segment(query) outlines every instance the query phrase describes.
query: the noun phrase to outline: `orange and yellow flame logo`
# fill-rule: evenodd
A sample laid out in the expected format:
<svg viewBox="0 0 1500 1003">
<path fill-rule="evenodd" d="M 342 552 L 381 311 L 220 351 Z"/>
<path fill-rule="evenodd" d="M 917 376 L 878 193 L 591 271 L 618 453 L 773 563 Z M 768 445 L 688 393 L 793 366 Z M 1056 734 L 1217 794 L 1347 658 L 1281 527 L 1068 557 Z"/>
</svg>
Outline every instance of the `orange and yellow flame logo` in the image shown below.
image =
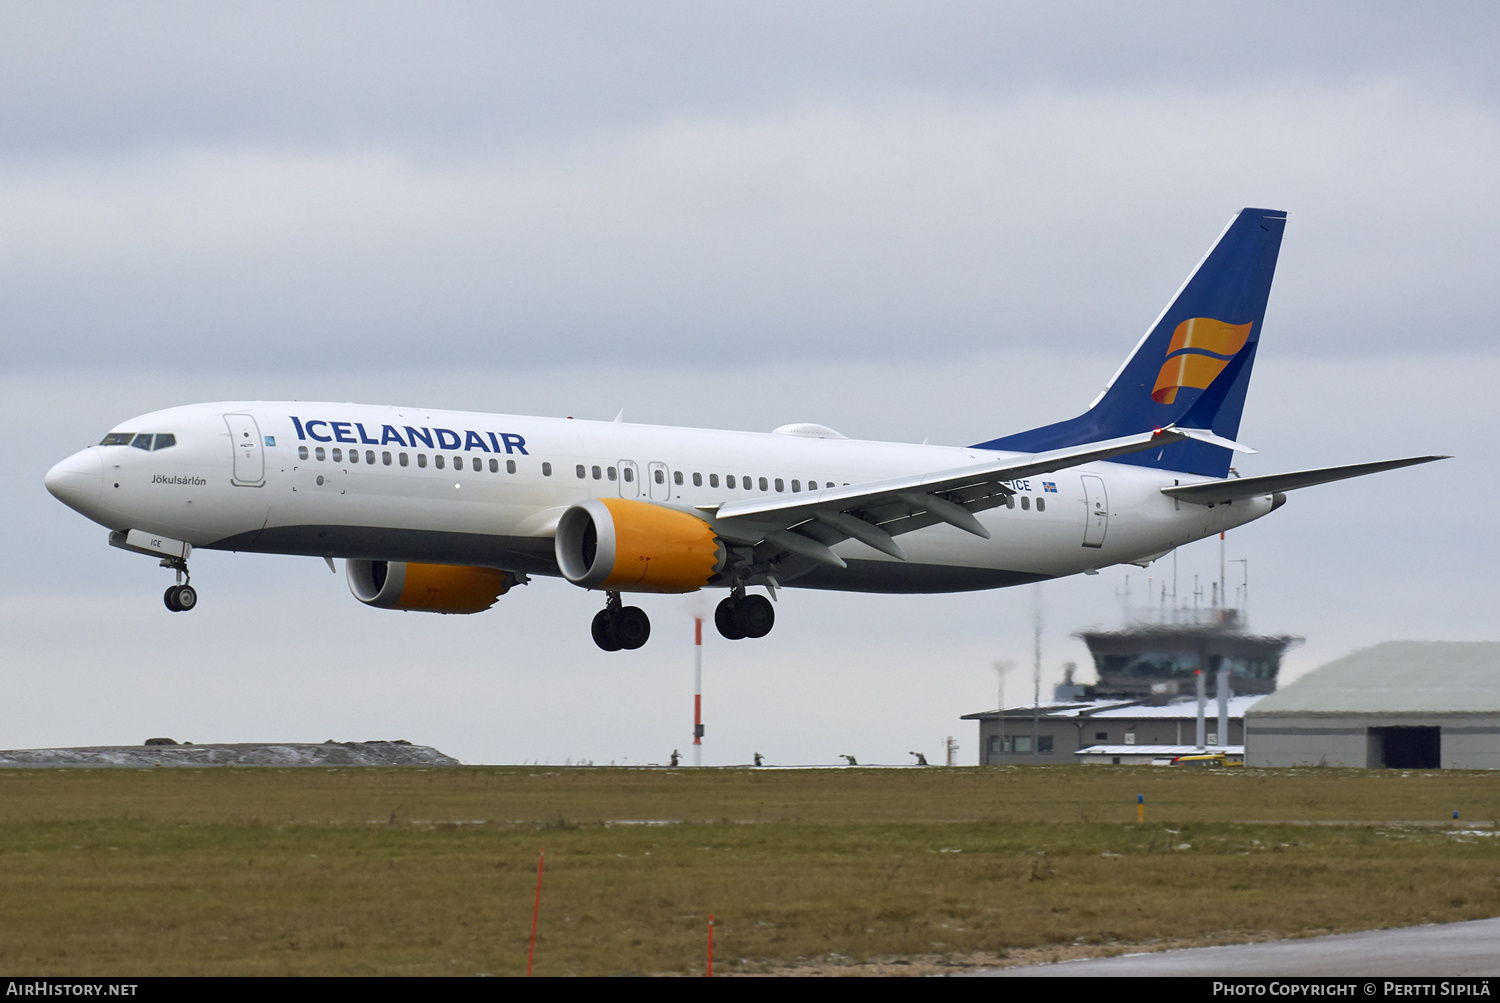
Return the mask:
<svg viewBox="0 0 1500 1003">
<path fill-rule="evenodd" d="M 1151 397 L 1160 404 L 1173 404 L 1179 388 L 1206 389 L 1245 344 L 1252 327 L 1251 323 L 1234 325 L 1210 318 L 1199 317 L 1185 320 L 1175 330 L 1167 352 L 1167 358 L 1160 370 Z"/>
</svg>

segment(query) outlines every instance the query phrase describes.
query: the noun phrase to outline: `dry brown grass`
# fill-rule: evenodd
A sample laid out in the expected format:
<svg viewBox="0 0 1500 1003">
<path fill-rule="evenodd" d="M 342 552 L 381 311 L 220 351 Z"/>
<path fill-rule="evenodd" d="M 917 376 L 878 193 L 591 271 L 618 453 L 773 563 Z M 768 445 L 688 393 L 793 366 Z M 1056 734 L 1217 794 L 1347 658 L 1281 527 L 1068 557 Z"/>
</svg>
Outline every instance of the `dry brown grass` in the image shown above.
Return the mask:
<svg viewBox="0 0 1500 1003">
<path fill-rule="evenodd" d="M 0 773 L 0 966 L 29 974 L 513 974 L 523 971 L 538 850 L 548 851 L 536 967 L 539 975 L 701 971 L 708 913 L 716 914 L 719 971 L 769 971 L 804 964 L 885 959 L 890 971 L 903 959 L 1067 955 L 1159 942 L 1223 942 L 1500 915 L 1500 836 L 1467 835 L 1446 822 L 1455 807 L 1468 819 L 1500 816 L 1500 792 L 1490 774 L 1375 771 L 1234 771 L 1047 767 L 1039 768 L 820 771 L 547 769 L 351 770 L 19 770 Z M 1136 793 L 1147 795 L 1147 824 L 1134 824 Z"/>
</svg>

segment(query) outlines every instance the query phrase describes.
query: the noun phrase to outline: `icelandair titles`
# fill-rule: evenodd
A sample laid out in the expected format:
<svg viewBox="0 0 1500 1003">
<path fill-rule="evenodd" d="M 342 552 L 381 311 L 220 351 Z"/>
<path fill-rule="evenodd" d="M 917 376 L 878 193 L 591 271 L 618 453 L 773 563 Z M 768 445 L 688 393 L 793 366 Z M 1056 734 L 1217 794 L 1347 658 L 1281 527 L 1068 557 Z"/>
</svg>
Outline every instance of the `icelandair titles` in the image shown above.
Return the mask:
<svg viewBox="0 0 1500 1003">
<path fill-rule="evenodd" d="M 296 416 L 289 416 L 293 422 L 300 440 L 372 445 L 387 445 L 393 443 L 403 447 L 416 448 L 419 443 L 433 450 L 468 451 L 477 449 L 486 452 L 528 455 L 524 437 L 515 433 L 465 430 L 461 433 L 452 429 L 403 426 L 405 437 L 394 425 L 384 424 L 372 435 L 362 423 L 316 419 L 304 422 Z"/>
</svg>

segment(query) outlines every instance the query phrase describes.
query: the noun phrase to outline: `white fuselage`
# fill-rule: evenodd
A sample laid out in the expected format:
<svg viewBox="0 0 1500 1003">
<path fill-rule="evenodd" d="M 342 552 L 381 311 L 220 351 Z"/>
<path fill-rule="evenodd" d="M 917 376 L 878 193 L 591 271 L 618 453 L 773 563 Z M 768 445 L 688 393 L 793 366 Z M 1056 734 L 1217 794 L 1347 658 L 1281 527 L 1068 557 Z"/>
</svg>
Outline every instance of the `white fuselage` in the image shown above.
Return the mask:
<svg viewBox="0 0 1500 1003">
<path fill-rule="evenodd" d="M 778 493 L 809 496 L 828 488 L 967 466 L 1006 455 L 966 448 L 351 404 L 242 402 L 194 405 L 149 413 L 117 426 L 118 433 L 172 435 L 172 445 L 150 451 L 127 444 L 91 446 L 56 465 L 47 486 L 70 506 L 112 530 L 139 530 L 208 548 L 351 558 L 494 566 L 527 573 L 558 575 L 551 542 L 560 516 L 569 506 L 597 496 L 636 498 L 686 510 Z M 990 540 L 941 524 L 900 536 L 903 562 L 851 539 L 832 547 L 848 568 L 820 566 L 784 585 L 881 592 L 939 592 L 991 587 L 1062 576 L 1147 558 L 1261 517 L 1276 506 L 1271 495 L 1213 507 L 1175 502 L 1159 489 L 1205 479 L 1125 463 L 1099 462 L 1013 482 L 1015 504 L 977 512 Z M 1103 524 L 1090 514 L 1093 503 L 1103 502 Z"/>
</svg>

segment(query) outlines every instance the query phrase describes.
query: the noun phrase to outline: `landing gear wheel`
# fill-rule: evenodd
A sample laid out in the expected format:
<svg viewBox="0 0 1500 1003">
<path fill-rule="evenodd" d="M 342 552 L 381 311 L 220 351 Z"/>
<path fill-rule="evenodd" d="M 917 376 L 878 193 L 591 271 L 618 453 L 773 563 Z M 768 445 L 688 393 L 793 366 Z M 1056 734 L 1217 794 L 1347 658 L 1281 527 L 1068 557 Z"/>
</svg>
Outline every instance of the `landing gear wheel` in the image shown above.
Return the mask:
<svg viewBox="0 0 1500 1003">
<path fill-rule="evenodd" d="M 189 611 L 195 608 L 197 600 L 196 591 L 189 585 L 176 586 L 176 607 L 178 611 Z"/>
<path fill-rule="evenodd" d="M 747 635 L 738 615 L 738 607 L 733 596 L 721 600 L 716 608 L 714 618 L 716 628 L 723 637 L 730 640 L 744 639 Z"/>
<path fill-rule="evenodd" d="M 735 616 L 746 638 L 760 638 L 766 636 L 773 627 L 775 618 L 774 609 L 771 603 L 766 597 L 758 595 L 747 595 L 736 605 Z"/>
<path fill-rule="evenodd" d="M 605 651 L 616 651 L 624 647 L 613 628 L 614 620 L 609 609 L 599 611 L 593 619 L 591 626 L 592 637 L 598 647 Z"/>
<path fill-rule="evenodd" d="M 164 603 L 169 611 L 176 612 L 182 611 L 182 607 L 178 605 L 177 597 L 180 587 L 175 585 L 167 588 L 163 596 Z"/>
<path fill-rule="evenodd" d="M 638 607 L 624 607 L 615 614 L 611 633 L 619 640 L 620 646 L 627 650 L 634 650 L 643 646 L 649 638 L 651 629 L 649 619 L 643 610 Z"/>
</svg>

